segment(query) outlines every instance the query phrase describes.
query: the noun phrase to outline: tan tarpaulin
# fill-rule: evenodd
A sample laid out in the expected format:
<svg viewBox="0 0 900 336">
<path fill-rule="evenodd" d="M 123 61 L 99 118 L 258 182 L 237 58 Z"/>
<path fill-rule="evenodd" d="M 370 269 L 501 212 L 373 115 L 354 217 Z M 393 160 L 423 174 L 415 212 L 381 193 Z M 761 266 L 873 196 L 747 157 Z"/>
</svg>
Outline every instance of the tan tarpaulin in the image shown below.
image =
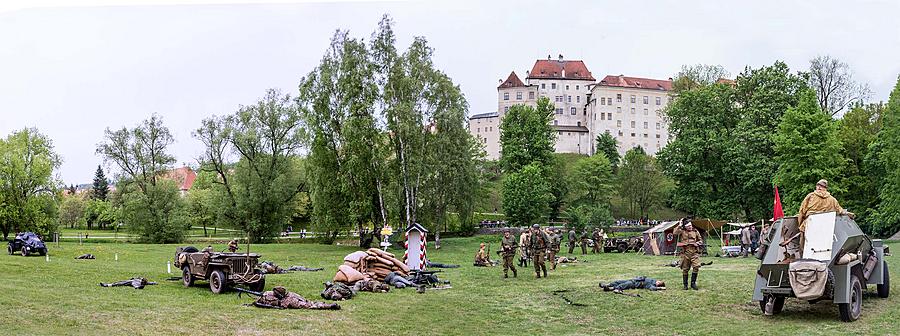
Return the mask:
<svg viewBox="0 0 900 336">
<path fill-rule="evenodd" d="M 706 231 L 717 230 L 725 225 L 726 221 L 717 221 L 709 219 L 693 219 L 691 222 L 695 228 L 702 229 Z"/>
</svg>

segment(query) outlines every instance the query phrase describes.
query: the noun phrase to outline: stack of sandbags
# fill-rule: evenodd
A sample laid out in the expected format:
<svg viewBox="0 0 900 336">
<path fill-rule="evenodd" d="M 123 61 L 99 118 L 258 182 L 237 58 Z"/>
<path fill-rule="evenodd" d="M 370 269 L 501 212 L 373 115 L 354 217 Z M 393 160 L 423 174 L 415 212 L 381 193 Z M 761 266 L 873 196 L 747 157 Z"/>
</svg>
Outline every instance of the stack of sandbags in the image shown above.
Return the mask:
<svg viewBox="0 0 900 336">
<path fill-rule="evenodd" d="M 366 268 L 363 272 L 371 277 L 380 281 L 384 281 L 384 278 L 391 272 L 395 272 L 402 276 L 407 276 L 409 272 L 408 266 L 398 259 L 392 254 L 379 249 L 371 248 L 364 252 L 368 255 L 362 260 L 365 260 Z"/>
<path fill-rule="evenodd" d="M 334 281 L 351 284 L 364 279 L 373 279 L 381 281 L 391 272 L 396 272 L 398 275 L 406 277 L 409 273 L 409 268 L 392 254 L 376 248 L 371 248 L 366 251 L 358 251 L 347 255 L 334 278 Z"/>
</svg>

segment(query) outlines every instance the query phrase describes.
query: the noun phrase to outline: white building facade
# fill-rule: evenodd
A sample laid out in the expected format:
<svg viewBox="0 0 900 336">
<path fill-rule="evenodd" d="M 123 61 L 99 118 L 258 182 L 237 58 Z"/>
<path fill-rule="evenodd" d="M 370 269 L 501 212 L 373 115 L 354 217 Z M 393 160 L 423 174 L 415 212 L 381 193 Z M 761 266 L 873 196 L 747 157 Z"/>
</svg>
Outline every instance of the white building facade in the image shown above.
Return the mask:
<svg viewBox="0 0 900 336">
<path fill-rule="evenodd" d="M 536 106 L 538 98 L 547 97 L 555 108 L 552 128 L 558 133 L 555 148 L 557 153 L 574 153 L 592 155 L 596 150 L 595 138 L 604 132 L 609 132 L 618 140 L 619 151 L 623 153 L 633 147 L 640 145 L 650 154 L 654 154 L 667 143 L 669 136 L 660 111 L 666 106 L 671 88 L 671 80 L 664 81 L 620 76 L 608 76 L 599 82 L 594 79 L 582 60 L 564 60 L 560 54 L 559 60 L 537 60 L 531 70 L 526 72 L 526 78 L 524 82 L 513 72 L 497 86 L 498 98 L 498 112 L 477 114 L 469 117 L 469 132 L 484 144 L 487 158 L 495 160 L 500 158 L 500 121 L 512 105 Z"/>
</svg>

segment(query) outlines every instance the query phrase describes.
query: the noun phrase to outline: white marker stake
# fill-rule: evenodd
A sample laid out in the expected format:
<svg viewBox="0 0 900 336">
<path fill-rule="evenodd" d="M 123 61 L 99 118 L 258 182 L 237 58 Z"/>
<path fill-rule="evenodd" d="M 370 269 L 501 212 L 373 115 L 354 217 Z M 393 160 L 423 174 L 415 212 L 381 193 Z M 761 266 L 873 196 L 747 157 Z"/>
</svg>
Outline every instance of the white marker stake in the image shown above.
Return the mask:
<svg viewBox="0 0 900 336">
<path fill-rule="evenodd" d="M 116 252 L 115 257 L 115 261 L 118 261 L 118 255 Z"/>
<path fill-rule="evenodd" d="M 49 262 L 50 261 L 49 254 L 46 254 L 45 257 L 46 262 Z"/>
<path fill-rule="evenodd" d="M 170 274 L 172 273 L 171 269 L 171 265 L 170 261 L 167 261 L 167 273 Z"/>
</svg>

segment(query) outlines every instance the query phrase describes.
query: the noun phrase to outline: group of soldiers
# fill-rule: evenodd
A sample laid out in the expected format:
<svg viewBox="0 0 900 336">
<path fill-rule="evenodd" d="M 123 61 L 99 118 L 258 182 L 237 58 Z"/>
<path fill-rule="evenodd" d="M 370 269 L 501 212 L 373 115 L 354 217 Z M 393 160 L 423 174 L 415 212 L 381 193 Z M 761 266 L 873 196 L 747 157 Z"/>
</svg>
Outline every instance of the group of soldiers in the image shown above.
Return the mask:
<svg viewBox="0 0 900 336">
<path fill-rule="evenodd" d="M 504 230 L 499 253 L 502 257 L 503 271 L 503 277 L 508 278 L 509 270 L 513 272 L 513 277 L 517 277 L 517 270 L 514 262 L 517 252 L 521 252 L 522 257 L 519 261 L 519 267 L 526 267 L 530 258 L 537 278 L 548 277 L 547 267 L 545 261 L 549 261 L 551 270 L 555 270 L 558 263 L 557 255 L 560 251 L 563 236 L 559 228 L 548 228 L 543 230 L 536 224 L 529 230 L 523 231 L 518 240 L 514 237 L 509 229 Z M 599 253 L 601 242 L 604 236 L 603 229 L 594 229 L 593 235 L 589 236 L 586 231 L 582 231 L 581 238 L 582 254 L 587 254 L 587 248 L 592 237 L 594 241 L 593 253 Z M 484 243 L 482 248 L 476 256 L 476 265 L 486 266 L 487 254 L 484 250 Z M 571 229 L 568 234 L 569 240 L 569 254 L 573 251 L 576 244 L 576 235 L 575 230 Z"/>
</svg>

